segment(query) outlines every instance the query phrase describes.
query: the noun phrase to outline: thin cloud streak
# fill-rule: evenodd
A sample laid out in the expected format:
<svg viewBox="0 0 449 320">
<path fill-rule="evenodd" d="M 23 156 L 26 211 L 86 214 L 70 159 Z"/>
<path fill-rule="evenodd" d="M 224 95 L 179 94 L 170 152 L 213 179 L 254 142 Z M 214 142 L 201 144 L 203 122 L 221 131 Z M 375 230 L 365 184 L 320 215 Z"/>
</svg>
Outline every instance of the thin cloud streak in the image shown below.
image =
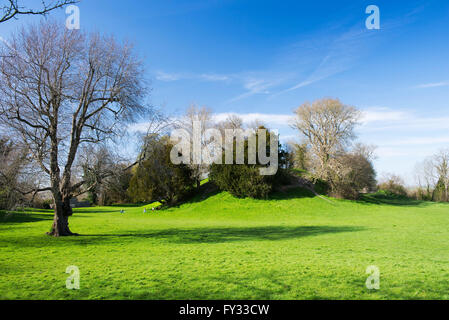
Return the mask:
<svg viewBox="0 0 449 320">
<path fill-rule="evenodd" d="M 440 87 L 449 86 L 449 82 L 437 82 L 435 83 L 431 83 L 423 84 L 413 87 L 416 88 L 420 89 L 427 88 L 431 88 Z"/>
<path fill-rule="evenodd" d="M 206 73 L 200 74 L 191 74 L 173 73 L 169 73 L 162 71 L 158 71 L 155 76 L 156 80 L 167 82 L 171 82 L 183 80 L 198 80 L 212 82 L 222 82 L 231 80 L 231 76 L 218 74 L 210 74 Z"/>
</svg>

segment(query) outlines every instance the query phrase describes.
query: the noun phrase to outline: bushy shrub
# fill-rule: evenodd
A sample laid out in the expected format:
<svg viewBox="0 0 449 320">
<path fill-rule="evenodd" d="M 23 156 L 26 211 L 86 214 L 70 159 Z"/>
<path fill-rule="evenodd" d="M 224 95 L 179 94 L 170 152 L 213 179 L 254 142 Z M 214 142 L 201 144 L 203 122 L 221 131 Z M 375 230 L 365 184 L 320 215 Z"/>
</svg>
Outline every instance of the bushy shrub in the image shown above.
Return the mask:
<svg viewBox="0 0 449 320">
<path fill-rule="evenodd" d="M 239 197 L 266 198 L 272 189 L 272 184 L 270 183 L 270 179 L 265 176 L 260 175 L 258 167 L 255 165 L 218 165 L 214 164 L 211 168 L 210 176 L 210 180 L 216 184 L 220 190 L 224 190 L 230 192 L 233 196 Z"/>
<path fill-rule="evenodd" d="M 285 184 L 288 178 L 286 172 L 283 168 L 279 168 L 275 175 L 262 176 L 258 170 L 263 166 L 259 164 L 248 164 L 248 140 L 244 141 L 244 154 L 245 164 L 214 164 L 211 166 L 209 176 L 211 181 L 217 185 L 220 190 L 227 191 L 237 197 L 267 198 L 270 192 L 272 192 L 277 185 Z M 282 160 L 286 157 L 285 150 L 279 148 L 278 158 Z M 270 153 L 269 144 L 269 135 L 271 134 L 268 130 L 266 139 L 267 145 L 267 153 Z M 234 163 L 236 157 L 235 150 L 236 150 L 234 141 Z M 259 140 L 256 133 L 256 143 L 258 146 Z M 223 156 L 223 163 L 224 163 L 224 154 Z M 262 126 L 260 129 L 264 129 Z M 257 159 L 256 163 L 259 163 Z"/>
<path fill-rule="evenodd" d="M 438 181 L 438 182 L 433 191 L 432 197 L 432 201 L 439 202 L 446 202 L 448 201 L 448 197 L 447 190 L 446 190 L 444 182 L 442 178 L 441 177 Z"/>
<path fill-rule="evenodd" d="M 383 182 L 378 185 L 378 189 L 385 192 L 385 193 L 399 196 L 406 197 L 407 195 L 407 191 L 401 178 L 395 175 L 390 175 L 392 176 L 387 177 Z"/>
</svg>

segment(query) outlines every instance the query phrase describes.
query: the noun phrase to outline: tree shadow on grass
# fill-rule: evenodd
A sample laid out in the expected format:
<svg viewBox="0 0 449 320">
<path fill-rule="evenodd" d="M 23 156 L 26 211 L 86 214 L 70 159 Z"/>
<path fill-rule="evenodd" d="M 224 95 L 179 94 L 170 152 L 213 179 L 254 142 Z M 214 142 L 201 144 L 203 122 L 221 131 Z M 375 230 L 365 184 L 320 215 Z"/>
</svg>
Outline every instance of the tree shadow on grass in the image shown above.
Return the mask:
<svg viewBox="0 0 449 320">
<path fill-rule="evenodd" d="M 95 214 L 108 213 L 120 213 L 120 209 L 112 210 L 101 210 L 93 208 L 89 209 L 79 208 L 75 208 L 73 211 L 74 216 L 78 217 L 80 216 L 76 214 L 80 214 L 91 213 Z M 80 209 L 82 210 L 79 210 Z"/>
<path fill-rule="evenodd" d="M 237 228 L 233 227 L 225 228 L 205 228 L 183 229 L 171 229 L 150 231 L 143 233 L 135 233 L 131 232 L 124 234 L 83 235 L 83 237 L 92 237 L 93 242 L 100 240 L 102 238 L 120 238 L 137 239 L 144 238 L 167 241 L 179 244 L 210 243 L 219 243 L 245 241 L 273 241 L 286 240 L 335 233 L 364 231 L 366 229 L 362 227 L 346 226 L 299 226 L 295 227 L 285 226 L 267 226 L 265 227 L 253 227 Z"/>
<path fill-rule="evenodd" d="M 373 205 L 382 205 L 399 206 L 422 207 L 426 207 L 434 204 L 434 202 L 416 200 L 405 197 L 399 196 L 395 196 L 383 194 L 369 194 L 365 195 L 362 195 L 360 199 L 356 202 L 360 204 Z"/>
<path fill-rule="evenodd" d="M 55 238 L 46 236 L 18 237 L 0 239 L 0 245 L 20 247 L 54 247 L 83 246 L 121 243 L 121 245 L 147 239 L 153 241 L 181 244 L 212 244 L 251 241 L 277 241 L 304 238 L 302 237 L 318 236 L 327 234 L 364 231 L 367 228 L 354 226 L 267 226 L 263 227 L 246 227 L 242 228 L 226 227 L 179 229 L 151 230 L 146 232 L 136 231 L 132 231 L 122 234 L 86 234 L 75 237 L 71 237 Z"/>
<path fill-rule="evenodd" d="M 114 204 L 106 206 L 107 207 L 127 208 L 138 208 L 149 204 L 150 203 L 146 203 L 142 202 L 143 203 L 126 204 Z"/>
<path fill-rule="evenodd" d="M 27 223 L 32 222 L 36 222 L 48 220 L 53 220 L 53 215 L 52 213 L 46 214 L 37 214 L 22 212 L 0 212 L 0 225 L 4 224 Z"/>
<path fill-rule="evenodd" d="M 278 191 L 274 192 L 269 196 L 267 200 L 287 200 L 291 199 L 308 198 L 313 198 L 317 196 L 311 191 L 307 189 L 300 187 L 294 187 L 288 189 L 284 191 Z"/>
</svg>

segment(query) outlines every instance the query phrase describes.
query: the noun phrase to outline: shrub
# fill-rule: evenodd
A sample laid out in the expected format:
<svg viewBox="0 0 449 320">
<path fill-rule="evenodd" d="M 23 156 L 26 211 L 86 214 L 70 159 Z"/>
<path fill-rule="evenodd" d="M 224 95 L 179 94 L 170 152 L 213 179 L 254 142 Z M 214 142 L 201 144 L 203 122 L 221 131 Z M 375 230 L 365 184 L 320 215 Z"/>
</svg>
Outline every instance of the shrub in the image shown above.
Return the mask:
<svg viewBox="0 0 449 320">
<path fill-rule="evenodd" d="M 266 198 L 272 189 L 272 185 L 267 177 L 259 174 L 259 168 L 255 165 L 218 165 L 214 164 L 211 168 L 210 176 L 210 180 L 216 184 L 220 190 L 228 191 L 233 195 L 238 197 Z"/>
<path fill-rule="evenodd" d="M 248 140 L 246 139 L 244 143 L 244 154 L 245 164 L 214 164 L 211 167 L 209 176 L 211 181 L 217 185 L 220 190 L 227 191 L 237 197 L 267 198 L 270 192 L 272 192 L 277 185 L 285 184 L 288 178 L 284 169 L 278 168 L 277 174 L 270 176 L 266 176 L 260 175 L 259 169 L 263 166 L 259 164 L 248 164 Z M 278 157 L 281 160 L 286 158 L 286 151 L 280 147 Z M 270 152 L 269 148 L 270 134 L 267 130 L 267 137 L 266 139 L 268 152 Z M 234 163 L 236 158 L 235 146 L 236 144 L 234 140 Z M 256 133 L 256 142 L 258 145 L 259 141 Z M 224 154 L 223 156 L 223 163 L 224 161 Z M 264 129 L 262 126 L 260 129 Z"/>
<path fill-rule="evenodd" d="M 382 183 L 378 185 L 378 189 L 385 192 L 385 193 L 400 196 L 407 197 L 407 191 L 402 180 L 399 176 L 393 175 L 391 175 L 385 179 Z"/>
<path fill-rule="evenodd" d="M 446 189 L 445 184 L 442 177 L 438 181 L 437 185 L 436 185 L 432 195 L 432 201 L 439 202 L 446 202 L 448 201 Z"/>
<path fill-rule="evenodd" d="M 245 164 L 213 164 L 211 167 L 209 176 L 211 181 L 217 185 L 220 190 L 227 191 L 236 197 L 247 197 L 260 199 L 265 198 L 279 185 L 290 183 L 290 178 L 287 173 L 287 169 L 283 169 L 282 166 L 286 166 L 285 162 L 288 157 L 287 151 L 279 145 L 278 158 L 280 160 L 279 167 L 275 175 L 268 176 L 264 176 L 260 174 L 259 170 L 262 166 L 257 159 L 255 164 L 248 164 L 248 140 L 246 139 L 244 143 L 244 154 Z M 270 132 L 267 130 L 266 144 L 267 142 L 267 153 L 270 153 Z M 236 158 L 235 147 L 236 143 L 234 140 L 234 163 Z M 256 138 L 256 143 L 258 146 L 259 138 L 255 132 Z M 258 129 L 265 129 L 263 126 Z M 223 161 L 224 163 L 224 154 Z"/>
</svg>

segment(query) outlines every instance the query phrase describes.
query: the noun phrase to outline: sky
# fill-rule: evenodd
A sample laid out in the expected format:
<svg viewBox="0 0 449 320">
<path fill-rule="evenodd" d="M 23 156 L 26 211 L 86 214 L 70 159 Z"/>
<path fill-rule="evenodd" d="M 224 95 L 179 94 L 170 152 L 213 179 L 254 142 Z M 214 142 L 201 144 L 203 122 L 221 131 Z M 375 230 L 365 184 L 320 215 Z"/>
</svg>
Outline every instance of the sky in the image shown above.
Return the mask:
<svg viewBox="0 0 449 320">
<path fill-rule="evenodd" d="M 324 1 L 200 0 L 176 1 L 172 0 L 150 1 L 82 0 L 79 4 L 81 30 L 114 34 L 118 38 L 133 41 L 138 54 L 144 59 L 152 89 L 149 102 L 170 114 L 181 114 L 191 103 L 211 108 L 219 120 L 231 113 L 238 114 L 247 122 L 257 119 L 264 121 L 270 128 L 279 130 L 282 142 L 298 138 L 298 134 L 288 125 L 294 110 L 305 102 L 327 97 L 336 98 L 363 111 L 361 125 L 357 128 L 358 142 L 377 145 L 375 166 L 380 178 L 387 173 L 399 173 L 410 185 L 414 184 L 413 171 L 416 163 L 449 145 L 449 0 L 421 1 L 362 1 L 352 0 Z M 0 36 L 6 39 L 17 27 L 40 18 L 26 17 L 0 24 Z M 380 29 L 367 29 L 365 23 L 370 14 L 365 13 L 368 5 L 376 5 L 380 12 Z M 63 9 L 51 14 L 63 22 L 67 16 Z"/>
</svg>

